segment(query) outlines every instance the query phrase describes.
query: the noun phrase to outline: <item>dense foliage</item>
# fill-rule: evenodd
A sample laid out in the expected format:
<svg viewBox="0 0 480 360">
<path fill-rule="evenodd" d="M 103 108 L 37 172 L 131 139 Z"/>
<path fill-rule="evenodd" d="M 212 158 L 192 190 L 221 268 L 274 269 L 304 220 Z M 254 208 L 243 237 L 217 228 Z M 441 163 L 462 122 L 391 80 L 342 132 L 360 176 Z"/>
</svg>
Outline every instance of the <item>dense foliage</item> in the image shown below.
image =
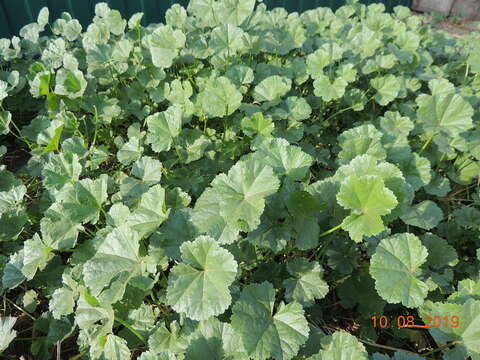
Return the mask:
<svg viewBox="0 0 480 360">
<path fill-rule="evenodd" d="M 253 0 L 192 0 L 186 9 L 174 4 L 166 15 L 166 24 L 140 25 L 142 13 L 127 21 L 104 3 L 97 4 L 93 21 L 86 30 L 66 13 L 52 22 L 45 7 L 35 23 L 23 27 L 18 38 L 0 39 L 0 155 L 0 259 L 2 299 L 0 350 L 5 358 L 22 355 L 37 359 L 65 358 L 104 359 L 294 359 L 373 360 L 439 358 L 451 360 L 480 359 L 480 127 L 480 34 L 460 40 L 426 26 L 404 6 L 387 15 L 382 4 L 363 5 L 353 1 L 334 12 L 325 8 L 290 14 L 279 8 L 271 10 Z M 397 328 L 403 318 L 406 324 L 426 325 L 437 315 L 442 326 Z"/>
</svg>

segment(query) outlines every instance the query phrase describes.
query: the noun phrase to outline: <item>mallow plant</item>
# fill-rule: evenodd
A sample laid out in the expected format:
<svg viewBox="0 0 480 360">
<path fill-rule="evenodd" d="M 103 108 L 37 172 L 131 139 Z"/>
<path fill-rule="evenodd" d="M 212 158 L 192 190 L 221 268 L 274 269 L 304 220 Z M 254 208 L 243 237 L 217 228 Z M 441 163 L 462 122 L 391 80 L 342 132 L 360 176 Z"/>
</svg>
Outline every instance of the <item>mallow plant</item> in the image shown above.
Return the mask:
<svg viewBox="0 0 480 360">
<path fill-rule="evenodd" d="M 142 25 L 141 12 L 127 20 L 105 3 L 96 4 L 94 18 L 86 28 L 66 13 L 52 20 L 46 7 L 40 11 L 37 21 L 22 28 L 18 37 L 0 40 L 0 267 L 1 289 L 0 346 L 1 358 L 123 360 L 223 359 L 238 360 L 480 359 L 480 110 L 480 33 L 461 39 L 426 26 L 404 6 L 386 14 L 384 4 L 365 5 L 352 0 L 334 12 L 327 7 L 292 14 L 281 8 L 270 9 L 255 0 L 191 0 L 186 8 L 174 3 L 161 24 Z"/>
</svg>

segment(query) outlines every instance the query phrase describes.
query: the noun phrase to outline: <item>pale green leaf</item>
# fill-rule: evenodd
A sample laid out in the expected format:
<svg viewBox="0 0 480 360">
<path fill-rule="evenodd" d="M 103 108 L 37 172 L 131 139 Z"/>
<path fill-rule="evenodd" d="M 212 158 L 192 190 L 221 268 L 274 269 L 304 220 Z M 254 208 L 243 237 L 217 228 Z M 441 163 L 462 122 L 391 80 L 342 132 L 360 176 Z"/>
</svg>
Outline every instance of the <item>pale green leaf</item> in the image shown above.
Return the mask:
<svg viewBox="0 0 480 360">
<path fill-rule="evenodd" d="M 372 86 L 377 92 L 375 99 L 378 104 L 385 106 L 389 103 L 393 101 L 398 95 L 400 90 L 400 83 L 396 76 L 390 74 L 386 76 L 382 77 L 377 77 L 371 80 L 370 82 Z"/>
<path fill-rule="evenodd" d="M 227 115 L 231 115 L 234 111 L 238 109 L 242 100 L 242 95 L 234 84 L 233 85 L 227 77 L 219 77 L 209 80 L 206 84 L 204 89 L 198 95 L 197 100 L 204 113 L 211 117 L 222 117 Z"/>
<path fill-rule="evenodd" d="M 265 117 L 261 112 L 258 112 L 249 117 L 244 117 L 241 122 L 242 131 L 248 136 L 260 135 L 266 137 L 270 137 L 272 132 L 274 128 L 274 125 L 269 117 Z"/>
<path fill-rule="evenodd" d="M 255 4 L 255 0 L 226 0 L 215 4 L 215 14 L 218 19 L 223 23 L 239 26 L 250 16 L 253 11 Z"/>
<path fill-rule="evenodd" d="M 259 102 L 270 101 L 272 102 L 278 100 L 286 94 L 290 90 L 291 86 L 291 80 L 285 77 L 275 75 L 266 78 L 256 85 L 253 92 L 253 96 L 255 100 Z"/>
<path fill-rule="evenodd" d="M 283 282 L 286 290 L 285 298 L 289 301 L 296 301 L 305 306 L 309 306 L 313 304 L 315 299 L 321 299 L 326 296 L 329 290 L 327 283 L 323 279 L 323 268 L 316 262 L 310 262 L 303 258 L 297 258 L 287 263 L 287 271 L 293 276 Z"/>
<path fill-rule="evenodd" d="M 420 268 L 427 260 L 428 252 L 419 239 L 415 235 L 408 233 L 404 233 L 394 235 L 380 241 L 370 262 L 370 272 L 375 281 L 375 287 L 380 296 L 389 303 L 402 303 L 405 307 L 414 308 L 422 305 L 428 292 L 428 285 L 419 278 L 420 272 Z"/>
<path fill-rule="evenodd" d="M 403 222 L 409 225 L 418 227 L 424 229 L 429 230 L 437 226 L 442 220 L 444 215 L 442 210 L 431 200 L 425 200 L 407 209 L 405 213 L 401 217 Z"/>
<path fill-rule="evenodd" d="M 429 85 L 432 95 L 422 94 L 416 100 L 418 106 L 417 115 L 419 121 L 422 125 L 425 132 L 432 134 L 442 133 L 452 137 L 458 136 L 458 134 L 467 130 L 473 126 L 472 122 L 473 110 L 472 106 L 465 100 L 460 95 L 456 94 L 453 85 L 446 80 L 430 80 Z"/>
<path fill-rule="evenodd" d="M 167 151 L 171 148 L 173 141 L 180 133 L 182 125 L 182 108 L 178 105 L 173 105 L 166 110 L 149 116 L 146 119 L 149 131 L 147 134 L 147 141 L 151 146 L 153 151 L 158 152 Z"/>
<path fill-rule="evenodd" d="M 87 82 L 84 77 L 82 72 L 79 70 L 70 70 L 61 68 L 57 73 L 55 80 L 56 85 L 54 91 L 57 95 L 61 95 L 66 96 L 71 99 L 79 98 L 83 95 L 85 90 L 87 86 Z"/>
<path fill-rule="evenodd" d="M 131 230 L 128 226 L 122 225 L 108 234 L 105 239 L 99 246 L 94 257 L 85 263 L 83 269 L 83 276 L 85 283 L 91 294 L 99 299 L 102 304 L 107 304 L 114 303 L 122 298 L 128 281 L 132 277 L 138 274 L 140 270 L 139 243 L 139 237 L 136 232 Z"/>
<path fill-rule="evenodd" d="M 313 164 L 313 158 L 308 154 L 302 151 L 300 147 L 289 144 L 285 139 L 279 138 L 268 138 L 256 143 L 254 148 L 255 152 L 251 157 L 263 165 L 272 167 L 276 174 L 280 176 L 285 176 L 292 180 L 301 180 L 308 174 L 310 166 Z"/>
<path fill-rule="evenodd" d="M 398 203 L 394 193 L 386 187 L 381 177 L 374 175 L 369 175 L 361 177 L 352 175 L 343 182 L 337 195 L 337 201 L 343 208 L 351 210 L 351 214 L 342 221 L 342 228 L 349 232 L 350 237 L 356 242 L 360 242 L 364 236 L 370 236 L 379 234 L 385 227 L 381 217 L 390 213 L 395 208 Z"/>
<path fill-rule="evenodd" d="M 271 167 L 262 164 L 254 160 L 238 161 L 229 171 L 228 174 L 219 174 L 212 182 L 212 186 L 221 195 L 220 206 L 220 214 L 229 222 L 234 223 L 239 220 L 244 221 L 251 230 L 255 229 L 259 224 L 261 214 L 263 213 L 266 197 L 276 192 L 279 187 L 279 179 L 275 176 Z"/>
<path fill-rule="evenodd" d="M 158 160 L 148 156 L 144 156 L 138 160 L 133 164 L 132 169 L 132 175 L 151 185 L 158 183 L 160 181 L 162 173 L 162 167 L 163 169 L 162 163 Z"/>
<path fill-rule="evenodd" d="M 385 159 L 386 153 L 381 141 L 382 139 L 382 133 L 373 126 L 371 125 L 362 125 L 348 130 L 339 135 L 338 140 L 342 150 L 338 155 L 339 162 L 343 164 L 347 163 L 354 158 L 359 155 L 367 154 L 379 160 Z"/>
<path fill-rule="evenodd" d="M 336 331 L 332 335 L 322 340 L 325 344 L 320 352 L 312 357 L 308 360 L 322 360 L 326 359 L 333 360 L 368 360 L 369 358 L 366 350 L 362 343 L 358 341 L 356 337 L 348 333 Z"/>
<path fill-rule="evenodd" d="M 213 238 L 206 236 L 201 236 L 192 242 L 185 242 L 181 247 L 182 258 L 183 262 L 175 266 L 170 272 L 167 291 L 167 302 L 176 311 L 194 320 L 204 320 L 223 313 L 229 306 L 231 302 L 229 287 L 235 278 L 237 271 L 237 264 L 231 254 L 226 250 L 220 247 Z"/>
<path fill-rule="evenodd" d="M 63 153 L 57 154 L 49 153 L 42 169 L 42 174 L 45 187 L 51 187 L 60 190 L 65 184 L 77 182 L 82 171 L 82 167 L 79 161 L 78 155 L 73 153 Z"/>
<path fill-rule="evenodd" d="M 130 228 L 138 233 L 142 237 L 152 234 L 167 218 L 170 211 L 166 209 L 165 196 L 165 190 L 158 184 L 151 187 L 148 191 L 141 195 L 140 200 L 134 211 L 129 215 L 125 222 Z"/>
<path fill-rule="evenodd" d="M 169 324 L 169 328 L 167 328 L 165 324 L 161 324 L 155 331 L 148 339 L 149 349 L 157 353 L 167 351 L 173 353 L 180 353 L 185 351 L 187 347 L 188 343 L 187 338 L 181 330 L 179 325 L 177 321 L 174 321 Z"/>
<path fill-rule="evenodd" d="M 6 111 L 0 111 L 0 135 L 4 135 L 8 134 L 10 130 L 9 128 L 12 117 L 10 112 Z"/>
<path fill-rule="evenodd" d="M 94 180 L 86 178 L 75 183 L 74 185 L 68 184 L 64 186 L 57 196 L 57 200 L 61 211 L 74 222 L 79 223 L 91 222 L 95 223 L 98 219 L 103 204 L 107 198 L 107 181 L 108 177 L 103 175 Z"/>
<path fill-rule="evenodd" d="M 314 81 L 314 92 L 315 96 L 321 97 L 323 101 L 327 102 L 341 98 L 344 94 L 348 83 L 342 78 L 337 78 L 332 82 L 327 76 L 323 75 L 318 75 Z"/>
<path fill-rule="evenodd" d="M 0 320 L 0 352 L 2 352 L 7 349 L 9 345 L 13 340 L 16 337 L 17 333 L 13 328 L 16 322 L 17 318 L 13 317 L 1 317 Z"/>
<path fill-rule="evenodd" d="M 159 68 L 169 68 L 172 64 L 180 49 L 184 47 L 186 39 L 185 35 L 182 31 L 177 29 L 175 30 L 169 25 L 160 25 L 149 35 L 144 40 L 144 42 L 150 51 L 152 59 L 152 63 Z"/>
<path fill-rule="evenodd" d="M 275 290 L 269 282 L 264 282 L 260 284 L 250 284 L 244 287 L 238 301 L 234 304 L 231 322 L 234 332 L 240 336 L 247 354 L 251 359 L 260 360 L 271 358 L 278 360 L 288 360 L 293 358 L 297 353 L 299 349 L 308 339 L 309 329 L 302 306 L 294 301 L 286 305 L 281 303 L 274 313 Z"/>
</svg>

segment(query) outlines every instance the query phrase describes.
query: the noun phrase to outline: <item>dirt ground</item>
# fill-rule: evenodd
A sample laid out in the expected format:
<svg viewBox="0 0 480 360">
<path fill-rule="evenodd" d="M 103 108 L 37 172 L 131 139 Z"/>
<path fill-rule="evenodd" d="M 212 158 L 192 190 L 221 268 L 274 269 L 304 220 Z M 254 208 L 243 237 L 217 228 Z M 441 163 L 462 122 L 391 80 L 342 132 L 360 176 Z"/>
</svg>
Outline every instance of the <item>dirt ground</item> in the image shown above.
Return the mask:
<svg viewBox="0 0 480 360">
<path fill-rule="evenodd" d="M 462 38 L 468 37 L 473 31 L 480 31 L 480 21 L 473 21 L 465 20 L 459 17 L 452 16 L 441 20 L 437 20 L 432 17 L 432 15 L 424 13 L 415 13 L 415 15 L 422 17 L 425 24 L 431 24 L 436 27 L 445 31 L 457 37 Z"/>
</svg>

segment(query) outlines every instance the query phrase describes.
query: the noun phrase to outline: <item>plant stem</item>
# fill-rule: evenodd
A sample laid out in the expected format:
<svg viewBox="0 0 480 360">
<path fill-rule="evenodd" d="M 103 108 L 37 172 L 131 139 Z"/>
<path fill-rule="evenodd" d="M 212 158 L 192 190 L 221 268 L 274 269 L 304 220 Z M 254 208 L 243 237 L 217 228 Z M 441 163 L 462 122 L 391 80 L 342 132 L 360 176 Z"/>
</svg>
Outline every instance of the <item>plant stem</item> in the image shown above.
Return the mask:
<svg viewBox="0 0 480 360">
<path fill-rule="evenodd" d="M 419 154 L 422 154 L 424 150 L 425 150 L 432 140 L 434 135 L 431 135 L 427 140 L 422 147 L 419 152 Z"/>
<path fill-rule="evenodd" d="M 146 341 L 144 337 L 136 330 L 129 324 L 125 321 L 115 316 L 114 319 L 116 321 L 125 327 L 133 333 L 138 339 L 142 341 L 142 343 L 146 345 Z"/>
<path fill-rule="evenodd" d="M 9 303 L 20 311 L 25 315 L 31 319 L 31 320 L 36 321 L 36 318 L 34 317 L 19 306 L 11 300 L 8 298 L 5 299 L 9 302 Z"/>
<path fill-rule="evenodd" d="M 353 106 L 351 106 L 340 110 L 336 112 L 332 115 L 328 117 L 325 121 L 326 122 L 327 122 L 336 116 L 342 114 L 342 113 L 347 111 L 353 109 Z"/>
<path fill-rule="evenodd" d="M 340 224 L 324 232 L 319 235 L 320 239 L 322 237 L 324 237 L 336 231 L 341 228 L 342 224 Z"/>
<path fill-rule="evenodd" d="M 443 351 L 451 346 L 453 346 L 460 343 L 460 341 L 453 341 L 453 342 L 445 344 L 437 348 L 426 353 L 422 354 L 422 356 L 425 356 L 433 354 L 437 352 Z"/>
<path fill-rule="evenodd" d="M 374 343 L 358 338 L 359 341 L 373 347 L 379 348 L 387 350 L 395 351 L 399 351 L 408 353 L 418 355 L 417 353 L 406 350 L 399 348 L 392 347 L 384 345 Z M 425 355 L 427 354 L 423 354 L 421 355 Z"/>
<path fill-rule="evenodd" d="M 81 353 L 70 358 L 70 360 L 77 360 L 83 357 L 87 351 L 85 350 L 81 352 Z"/>
</svg>

